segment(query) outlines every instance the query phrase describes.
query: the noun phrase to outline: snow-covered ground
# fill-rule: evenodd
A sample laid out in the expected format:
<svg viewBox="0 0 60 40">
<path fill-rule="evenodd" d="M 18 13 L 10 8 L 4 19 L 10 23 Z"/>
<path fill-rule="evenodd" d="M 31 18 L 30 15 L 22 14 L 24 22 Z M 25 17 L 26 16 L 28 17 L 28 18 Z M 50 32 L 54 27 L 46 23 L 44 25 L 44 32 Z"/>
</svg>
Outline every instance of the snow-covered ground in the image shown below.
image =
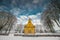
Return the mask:
<svg viewBox="0 0 60 40">
<path fill-rule="evenodd" d="M 14 36 L 14 34 L 9 34 L 8 36 L 4 36 L 0 35 L 0 40 L 60 40 L 60 37 L 44 37 L 46 36 L 42 37 L 40 36 L 38 37 L 29 37 L 25 36 L 27 37 L 21 36 Z"/>
<path fill-rule="evenodd" d="M 16 36 L 0 36 L 0 40 L 60 40 L 60 37 L 28 37 Z"/>
</svg>

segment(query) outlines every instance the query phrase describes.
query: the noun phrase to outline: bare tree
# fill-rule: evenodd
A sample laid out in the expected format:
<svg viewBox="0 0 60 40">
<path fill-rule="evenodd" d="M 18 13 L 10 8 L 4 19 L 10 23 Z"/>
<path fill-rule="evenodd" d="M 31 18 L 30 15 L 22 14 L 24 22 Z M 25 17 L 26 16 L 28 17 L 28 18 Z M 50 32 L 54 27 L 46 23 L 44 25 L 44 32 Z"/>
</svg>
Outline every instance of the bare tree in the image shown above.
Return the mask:
<svg viewBox="0 0 60 40">
<path fill-rule="evenodd" d="M 10 31 L 12 28 L 14 24 L 15 21 L 16 23 L 16 17 L 13 15 L 7 12 L 0 12 L 0 32 L 1 30 L 0 34 L 2 31 L 5 31 L 6 34 L 8 32 L 9 35 Z"/>
<path fill-rule="evenodd" d="M 44 22 L 44 26 L 45 24 L 49 29 L 50 27 L 50 32 L 55 32 L 54 27 L 53 29 L 54 23 L 51 21 L 54 20 L 58 26 L 59 28 L 60 26 L 60 25 L 59 25 L 60 24 L 59 19 L 60 10 L 59 3 L 60 5 L 59 0 L 51 0 L 51 2 L 46 6 L 46 10 L 44 10 L 44 11 L 41 18 Z M 58 23 L 59 21 L 59 23 L 58 25 Z M 58 21 L 58 22 L 57 22 L 57 21 Z"/>
</svg>

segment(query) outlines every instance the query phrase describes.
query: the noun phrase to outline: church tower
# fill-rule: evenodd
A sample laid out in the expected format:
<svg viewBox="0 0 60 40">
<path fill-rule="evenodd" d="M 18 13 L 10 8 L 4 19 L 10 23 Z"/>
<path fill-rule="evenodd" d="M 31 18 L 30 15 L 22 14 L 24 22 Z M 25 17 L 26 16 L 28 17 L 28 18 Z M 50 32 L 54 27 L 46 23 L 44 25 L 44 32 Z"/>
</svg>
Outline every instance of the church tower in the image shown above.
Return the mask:
<svg viewBox="0 0 60 40">
<path fill-rule="evenodd" d="M 28 34 L 26 35 L 31 34 L 35 34 L 35 27 L 32 23 L 31 19 L 29 18 L 28 22 L 24 27 L 24 34 Z"/>
</svg>

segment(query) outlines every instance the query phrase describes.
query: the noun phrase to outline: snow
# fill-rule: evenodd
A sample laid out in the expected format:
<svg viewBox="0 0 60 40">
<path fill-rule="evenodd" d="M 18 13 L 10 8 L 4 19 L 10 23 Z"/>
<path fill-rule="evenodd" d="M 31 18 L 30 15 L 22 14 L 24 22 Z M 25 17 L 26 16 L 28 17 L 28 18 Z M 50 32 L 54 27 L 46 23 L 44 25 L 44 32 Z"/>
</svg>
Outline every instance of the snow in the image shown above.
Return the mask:
<svg viewBox="0 0 60 40">
<path fill-rule="evenodd" d="M 4 36 L 0 35 L 0 40 L 60 40 L 60 37 L 44 37 L 46 36 L 42 37 L 44 36 L 34 37 L 22 36 L 14 36 L 14 34 L 10 34 L 7 36 L 6 36 L 2 35 Z M 52 33 L 47 33 L 50 34 Z M 41 34 L 42 36 L 42 33 Z M 44 34 L 45 34 L 45 33 L 44 32 Z"/>
<path fill-rule="evenodd" d="M 16 36 L 0 36 L 0 40 L 60 40 L 60 37 L 28 37 Z"/>
</svg>

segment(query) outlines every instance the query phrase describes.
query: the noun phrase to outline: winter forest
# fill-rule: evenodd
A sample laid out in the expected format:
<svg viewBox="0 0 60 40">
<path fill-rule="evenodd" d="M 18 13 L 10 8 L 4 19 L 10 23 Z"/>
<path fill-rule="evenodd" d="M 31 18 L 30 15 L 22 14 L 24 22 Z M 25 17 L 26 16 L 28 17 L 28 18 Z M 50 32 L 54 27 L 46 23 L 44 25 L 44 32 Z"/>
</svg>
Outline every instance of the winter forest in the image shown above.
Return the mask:
<svg viewBox="0 0 60 40">
<path fill-rule="evenodd" d="M 60 0 L 0 0 L 0 33 L 2 35 L 3 34 L 4 35 L 4 34 L 11 34 L 12 32 L 14 35 L 15 33 L 22 33 L 23 34 L 23 33 L 28 33 L 26 31 L 29 30 L 28 28 L 31 26 L 32 27 L 33 26 L 34 28 L 33 29 L 30 29 L 29 33 L 60 33 Z M 26 27 L 28 27 L 27 29 Z M 30 19 L 29 19 L 30 18 Z M 27 24 L 27 25 L 26 24 Z M 34 26 L 33 26 L 34 25 Z M 29 26 L 29 27 L 28 26 Z M 31 31 L 32 30 L 32 31 Z"/>
</svg>

